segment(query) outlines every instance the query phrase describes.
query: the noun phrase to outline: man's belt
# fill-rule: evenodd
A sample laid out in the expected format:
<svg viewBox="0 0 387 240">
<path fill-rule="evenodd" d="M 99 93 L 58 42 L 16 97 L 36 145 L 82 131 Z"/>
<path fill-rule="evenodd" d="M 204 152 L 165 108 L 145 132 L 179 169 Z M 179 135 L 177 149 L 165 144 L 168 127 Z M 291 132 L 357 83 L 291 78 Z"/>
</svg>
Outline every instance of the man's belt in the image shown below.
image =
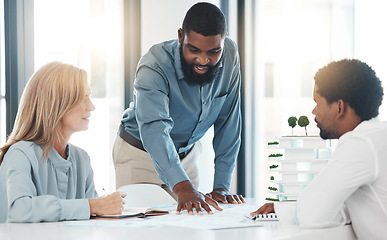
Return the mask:
<svg viewBox="0 0 387 240">
<path fill-rule="evenodd" d="M 122 124 L 121 124 L 118 131 L 118 135 L 126 142 L 134 147 L 135 147 L 143 151 L 146 151 L 143 146 L 142 142 L 127 132 Z M 189 154 L 193 147 L 190 148 L 190 149 L 184 152 L 178 154 L 181 161 L 182 160 Z"/>
<path fill-rule="evenodd" d="M 133 146 L 141 150 L 146 151 L 143 146 L 142 142 L 127 132 L 123 126 L 124 125 L 120 125 L 118 132 L 118 134 L 124 141 Z"/>
</svg>

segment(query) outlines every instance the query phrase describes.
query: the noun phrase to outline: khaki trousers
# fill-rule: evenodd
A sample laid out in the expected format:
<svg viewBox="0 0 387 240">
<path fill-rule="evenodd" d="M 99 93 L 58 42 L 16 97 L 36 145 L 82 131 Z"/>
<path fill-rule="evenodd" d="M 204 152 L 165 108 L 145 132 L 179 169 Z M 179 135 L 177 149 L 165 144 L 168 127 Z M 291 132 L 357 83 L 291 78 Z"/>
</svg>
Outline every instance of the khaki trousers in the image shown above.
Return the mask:
<svg viewBox="0 0 387 240">
<path fill-rule="evenodd" d="M 117 134 L 113 148 L 113 161 L 115 169 L 116 181 L 116 188 L 126 185 L 144 183 L 154 184 L 162 187 L 176 199 L 176 195 L 171 191 L 159 177 L 156 171 L 152 160 L 150 156 L 147 152 L 132 146 L 125 141 Z M 189 178 L 197 189 L 199 185 L 199 179 L 198 160 L 202 152 L 202 146 L 199 140 L 189 153 L 181 162 L 182 166 Z"/>
</svg>

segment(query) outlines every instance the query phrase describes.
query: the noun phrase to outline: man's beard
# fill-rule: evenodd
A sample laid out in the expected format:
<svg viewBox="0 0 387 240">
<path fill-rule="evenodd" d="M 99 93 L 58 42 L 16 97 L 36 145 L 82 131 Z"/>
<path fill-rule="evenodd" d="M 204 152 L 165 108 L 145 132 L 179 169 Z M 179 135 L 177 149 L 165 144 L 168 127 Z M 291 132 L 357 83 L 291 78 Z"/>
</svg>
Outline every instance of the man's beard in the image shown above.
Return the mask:
<svg viewBox="0 0 387 240">
<path fill-rule="evenodd" d="M 208 68 L 207 72 L 203 74 L 198 74 L 198 73 L 194 71 L 194 65 L 196 64 L 188 64 L 184 58 L 182 51 L 182 46 L 180 46 L 180 60 L 185 80 L 189 85 L 195 85 L 204 86 L 212 82 L 216 78 L 220 71 L 220 63 L 223 57 L 223 55 L 221 58 L 215 66 L 210 65 L 206 65 Z"/>
<path fill-rule="evenodd" d="M 320 137 L 325 140 L 328 139 L 338 139 L 340 137 L 338 133 L 336 132 L 335 132 L 328 130 L 325 129 L 315 120 L 317 124 L 317 126 L 320 130 Z"/>
<path fill-rule="evenodd" d="M 328 139 L 335 139 L 331 136 L 333 135 L 332 132 L 328 131 L 325 130 L 320 128 L 320 137 L 325 140 Z"/>
</svg>

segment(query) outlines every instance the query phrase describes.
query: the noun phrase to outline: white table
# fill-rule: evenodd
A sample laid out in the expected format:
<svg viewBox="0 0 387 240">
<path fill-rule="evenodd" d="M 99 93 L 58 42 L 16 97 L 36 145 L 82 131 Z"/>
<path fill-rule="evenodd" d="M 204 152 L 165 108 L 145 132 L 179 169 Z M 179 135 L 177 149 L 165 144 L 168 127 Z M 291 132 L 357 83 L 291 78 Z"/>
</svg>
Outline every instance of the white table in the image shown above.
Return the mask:
<svg viewBox="0 0 387 240">
<path fill-rule="evenodd" d="M 349 225 L 341 227 L 324 229 L 302 229 L 295 225 L 288 226 L 282 225 L 277 221 L 255 222 L 246 218 L 242 221 L 249 225 L 249 227 L 232 223 L 229 227 L 216 230 L 210 229 L 206 229 L 206 225 L 211 225 L 210 221 L 217 223 L 224 221 L 227 226 L 227 222 L 237 221 L 244 218 L 244 214 L 256 209 L 258 205 L 250 203 L 250 205 L 238 206 L 238 209 L 234 208 L 225 209 L 222 213 L 218 212 L 211 216 L 188 216 L 187 214 L 179 216 L 172 214 L 150 218 L 117 220 L 98 220 L 49 223 L 10 223 L 0 224 L 0 240 L 20 240 L 24 239 L 35 240 L 53 239 L 58 240 L 89 239 L 95 240 L 122 239 L 148 239 L 189 240 L 193 239 L 220 240 L 238 239 L 271 240 L 277 240 L 281 239 L 286 240 L 322 240 L 329 239 L 352 240 L 356 239 L 351 226 Z M 238 226 L 240 228 L 232 228 Z"/>
<path fill-rule="evenodd" d="M 208 240 L 217 239 L 251 239 L 262 240 L 291 239 L 304 240 L 332 239 L 349 240 L 356 239 L 350 226 L 326 229 L 310 230 L 300 229 L 296 226 L 290 227 L 286 227 L 273 225 L 262 227 L 242 228 L 218 230 L 211 230 L 183 228 L 172 226 L 163 227 L 163 226 L 150 228 L 112 227 L 70 227 L 62 222 L 57 223 L 44 223 L 22 224 L 10 223 L 0 224 L 0 239 L 5 240 L 19 240 L 25 239 L 34 240 L 53 239 L 57 240 L 90 239 L 96 240 L 119 239 L 162 239 L 179 240 L 184 239 L 188 240 L 195 239 L 204 239 Z"/>
</svg>

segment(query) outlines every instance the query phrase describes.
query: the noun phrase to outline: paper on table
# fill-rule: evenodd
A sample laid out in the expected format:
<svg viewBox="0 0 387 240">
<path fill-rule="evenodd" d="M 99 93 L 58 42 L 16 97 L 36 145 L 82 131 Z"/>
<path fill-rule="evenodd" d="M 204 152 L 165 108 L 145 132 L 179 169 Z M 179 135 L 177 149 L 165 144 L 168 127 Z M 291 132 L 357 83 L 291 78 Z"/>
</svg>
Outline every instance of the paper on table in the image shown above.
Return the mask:
<svg viewBox="0 0 387 240">
<path fill-rule="evenodd" d="M 137 227 L 151 227 L 170 226 L 188 228 L 214 230 L 236 228 L 259 227 L 265 226 L 265 221 L 253 221 L 245 217 L 245 215 L 257 209 L 257 204 L 243 204 L 239 205 L 229 204 L 220 204 L 224 211 L 218 211 L 213 209 L 214 214 L 210 215 L 203 211 L 203 215 L 189 215 L 186 211 L 182 211 L 180 215 L 176 215 L 176 205 L 157 206 L 156 209 L 169 210 L 170 214 L 156 217 L 144 218 L 128 218 L 118 219 L 115 221 L 106 221 L 102 220 L 94 221 L 80 221 L 67 223 L 66 226 L 70 226 L 74 227 L 81 226 L 89 226 L 112 227 L 116 226 Z M 277 223 L 276 221 L 271 223 Z"/>
<path fill-rule="evenodd" d="M 189 228 L 202 229 L 214 230 L 221 229 L 240 228 L 251 227 L 259 227 L 264 225 L 259 222 L 250 220 L 245 217 L 246 213 L 250 212 L 257 207 L 256 205 L 240 204 L 242 205 L 226 204 L 220 204 L 224 211 L 213 210 L 214 214 L 210 215 L 203 211 L 203 215 L 189 215 L 185 210 L 179 215 L 171 214 L 158 219 L 154 218 L 152 223 L 159 222 L 164 225 Z"/>
</svg>

